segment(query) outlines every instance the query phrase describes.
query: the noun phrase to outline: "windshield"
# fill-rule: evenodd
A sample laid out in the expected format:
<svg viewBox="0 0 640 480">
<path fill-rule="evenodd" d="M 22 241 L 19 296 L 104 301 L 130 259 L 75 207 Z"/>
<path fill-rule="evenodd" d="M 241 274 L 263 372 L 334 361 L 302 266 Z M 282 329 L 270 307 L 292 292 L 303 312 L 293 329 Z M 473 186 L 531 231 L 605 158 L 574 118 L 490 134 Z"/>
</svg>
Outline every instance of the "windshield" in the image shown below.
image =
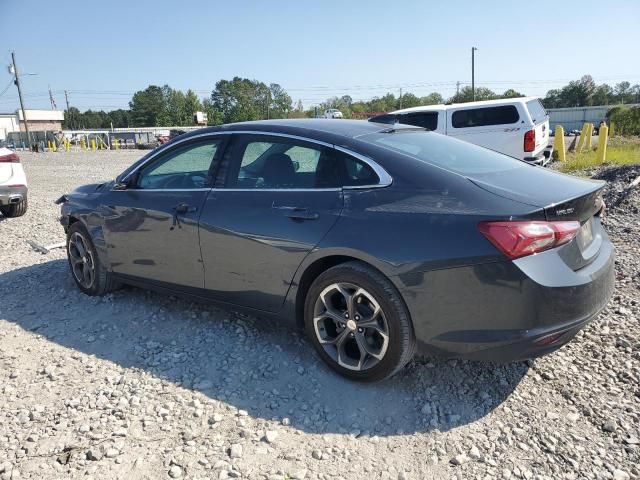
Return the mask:
<svg viewBox="0 0 640 480">
<path fill-rule="evenodd" d="M 522 168 L 527 166 L 524 162 L 497 152 L 480 147 L 466 142 L 424 130 L 396 131 L 388 133 L 377 133 L 360 136 L 360 140 L 401 153 L 409 155 L 418 160 L 464 175 L 500 172 Z"/>
</svg>

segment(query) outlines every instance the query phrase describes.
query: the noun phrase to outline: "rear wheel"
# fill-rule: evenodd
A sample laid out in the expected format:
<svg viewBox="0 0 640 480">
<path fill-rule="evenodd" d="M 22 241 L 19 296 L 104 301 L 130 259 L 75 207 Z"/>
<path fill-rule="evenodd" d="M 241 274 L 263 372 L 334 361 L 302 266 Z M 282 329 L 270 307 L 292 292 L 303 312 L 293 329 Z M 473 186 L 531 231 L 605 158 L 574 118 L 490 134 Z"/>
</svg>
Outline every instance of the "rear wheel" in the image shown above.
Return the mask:
<svg viewBox="0 0 640 480">
<path fill-rule="evenodd" d="M 112 276 L 103 266 L 100 261 L 90 236 L 85 228 L 79 221 L 70 226 L 67 232 L 67 252 L 68 260 L 72 275 L 77 286 L 86 294 L 92 296 L 100 296 L 118 288 L 119 284 L 114 280 Z"/>
<path fill-rule="evenodd" d="M 368 266 L 359 262 L 349 262 L 329 269 L 321 274 L 314 282 L 308 292 L 305 303 L 305 323 L 307 334 L 321 357 L 333 370 L 350 379 L 366 381 L 377 381 L 389 377 L 401 369 L 412 358 L 415 351 L 415 338 L 407 309 L 395 287 L 380 273 Z"/>
<path fill-rule="evenodd" d="M 28 204 L 26 196 L 23 200 L 17 203 L 1 206 L 0 207 L 0 211 L 4 216 L 9 217 L 17 217 L 21 216 L 25 214 L 27 210 Z"/>
</svg>

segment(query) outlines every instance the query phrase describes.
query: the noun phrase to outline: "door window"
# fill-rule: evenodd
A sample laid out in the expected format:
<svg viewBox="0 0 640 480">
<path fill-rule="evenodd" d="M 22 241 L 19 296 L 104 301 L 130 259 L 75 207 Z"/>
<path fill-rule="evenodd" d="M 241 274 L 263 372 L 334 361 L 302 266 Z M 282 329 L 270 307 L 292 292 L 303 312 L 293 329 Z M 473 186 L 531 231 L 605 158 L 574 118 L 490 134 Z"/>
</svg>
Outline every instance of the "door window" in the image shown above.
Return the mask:
<svg viewBox="0 0 640 480">
<path fill-rule="evenodd" d="M 377 184 L 379 180 L 372 168 L 363 162 L 333 149 L 319 146 L 309 143 L 277 139 L 272 141 L 247 141 L 239 144 L 239 156 L 236 160 L 239 166 L 232 170 L 228 187 L 246 189 L 298 189 L 339 188 L 345 186 L 352 186 Z"/>
<path fill-rule="evenodd" d="M 137 187 L 143 189 L 194 189 L 207 187 L 209 183 L 209 170 L 220 145 L 221 140 L 207 140 L 207 141 L 189 145 L 169 152 L 144 169 L 138 179 Z"/>
</svg>

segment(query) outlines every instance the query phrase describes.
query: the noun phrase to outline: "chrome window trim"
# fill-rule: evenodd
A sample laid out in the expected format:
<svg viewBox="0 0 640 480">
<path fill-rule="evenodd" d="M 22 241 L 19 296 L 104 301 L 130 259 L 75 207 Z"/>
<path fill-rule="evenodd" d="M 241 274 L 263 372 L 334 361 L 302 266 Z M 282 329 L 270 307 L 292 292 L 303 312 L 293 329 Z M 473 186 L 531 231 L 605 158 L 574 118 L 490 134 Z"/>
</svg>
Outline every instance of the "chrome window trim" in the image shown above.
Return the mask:
<svg viewBox="0 0 640 480">
<path fill-rule="evenodd" d="M 305 191 L 320 190 L 361 189 L 382 188 L 390 186 L 393 182 L 392 178 L 385 169 L 376 162 L 370 158 L 346 148 L 319 140 L 288 134 L 276 132 L 256 131 L 246 131 L 223 131 L 203 133 L 179 140 L 172 146 L 176 147 L 195 139 L 207 137 L 214 137 L 220 135 L 229 135 L 240 134 L 272 136 L 292 139 L 316 144 L 335 149 L 351 156 L 363 162 L 373 169 L 379 179 L 378 183 L 369 185 L 345 186 L 339 188 L 321 189 L 311 188 L 289 189 L 230 189 L 218 188 L 217 191 L 252 191 L 256 190 L 265 191 Z M 155 160 L 157 156 L 164 152 L 160 151 L 151 156 L 143 163 L 130 172 L 121 181 L 126 182 L 129 178 L 139 170 Z M 193 191 L 198 189 L 152 189 L 155 191 Z M 121 191 L 128 191 L 132 190 L 141 191 L 152 191 L 151 189 L 127 189 Z"/>
<path fill-rule="evenodd" d="M 134 188 L 130 188 L 122 190 L 116 189 L 117 190 L 112 189 L 111 192 L 132 192 L 130 191 L 137 192 L 186 192 L 207 191 L 212 190 L 212 187 L 206 187 L 204 188 L 178 189 L 150 189 Z"/>
<path fill-rule="evenodd" d="M 333 191 L 337 192 L 341 191 L 345 187 L 334 187 L 330 188 L 213 188 L 213 192 L 324 192 Z"/>
</svg>

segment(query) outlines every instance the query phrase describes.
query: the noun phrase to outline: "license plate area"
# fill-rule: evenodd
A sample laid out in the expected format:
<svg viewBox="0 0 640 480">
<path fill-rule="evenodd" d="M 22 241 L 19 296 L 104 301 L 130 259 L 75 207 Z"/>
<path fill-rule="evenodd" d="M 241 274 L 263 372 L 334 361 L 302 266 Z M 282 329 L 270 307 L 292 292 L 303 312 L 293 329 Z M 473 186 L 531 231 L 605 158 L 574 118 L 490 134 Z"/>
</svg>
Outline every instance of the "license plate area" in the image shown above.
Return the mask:
<svg viewBox="0 0 640 480">
<path fill-rule="evenodd" d="M 580 228 L 578 233 L 576 237 L 576 241 L 578 245 L 581 252 L 585 251 L 593 241 L 593 218 L 591 218 L 583 224 Z"/>
</svg>

